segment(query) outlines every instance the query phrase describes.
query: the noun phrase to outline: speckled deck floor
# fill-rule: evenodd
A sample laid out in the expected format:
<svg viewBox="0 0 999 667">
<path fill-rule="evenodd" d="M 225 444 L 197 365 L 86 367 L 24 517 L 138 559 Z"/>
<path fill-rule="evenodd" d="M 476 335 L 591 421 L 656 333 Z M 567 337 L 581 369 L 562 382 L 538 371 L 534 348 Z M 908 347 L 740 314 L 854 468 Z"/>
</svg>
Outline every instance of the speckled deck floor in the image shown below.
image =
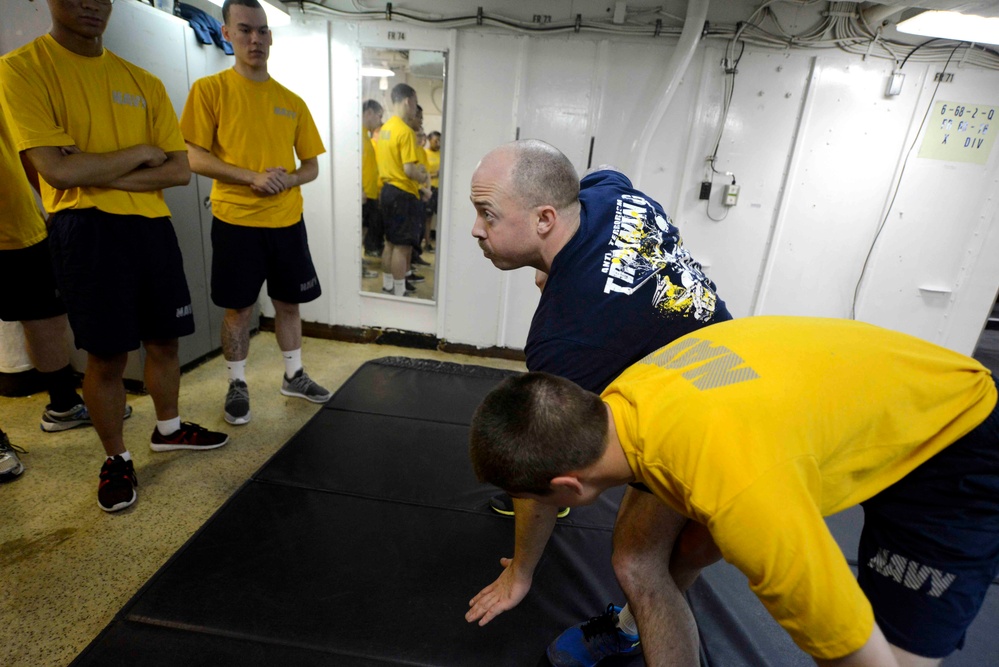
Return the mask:
<svg viewBox="0 0 999 667">
<path fill-rule="evenodd" d="M 92 428 L 82 428 L 55 434 L 42 433 L 37 425 L 48 398 L 44 393 L 25 398 L 0 398 L 0 427 L 29 453 L 21 457 L 27 471 L 16 481 L 0 485 L 0 666 L 61 667 L 68 664 L 107 624 L 113 616 L 226 499 L 317 411 L 320 406 L 279 394 L 283 364 L 272 333 L 261 333 L 253 338 L 247 372 L 253 421 L 237 428 L 223 422 L 222 405 L 227 383 L 224 362 L 220 356 L 186 373 L 181 380 L 181 417 L 230 434 L 230 444 L 215 451 L 154 453 L 147 446 L 155 421 L 150 397 L 128 395 L 134 414 L 125 424 L 125 440 L 135 462 L 140 498 L 130 509 L 108 515 L 97 507 L 96 492 L 103 451 Z M 407 348 L 305 339 L 302 357 L 312 378 L 334 391 L 365 361 L 385 356 L 406 356 L 521 370 L 523 363 Z"/>
</svg>

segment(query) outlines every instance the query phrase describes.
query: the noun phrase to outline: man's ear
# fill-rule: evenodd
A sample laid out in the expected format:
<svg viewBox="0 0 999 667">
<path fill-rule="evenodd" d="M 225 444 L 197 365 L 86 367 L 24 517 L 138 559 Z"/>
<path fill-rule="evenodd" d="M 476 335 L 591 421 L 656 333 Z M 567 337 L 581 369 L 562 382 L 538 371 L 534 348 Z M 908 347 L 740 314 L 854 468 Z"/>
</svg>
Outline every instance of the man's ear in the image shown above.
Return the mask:
<svg viewBox="0 0 999 667">
<path fill-rule="evenodd" d="M 550 485 L 553 491 L 564 489 L 576 495 L 582 495 L 583 491 L 583 486 L 579 479 L 574 475 L 569 474 L 556 477 L 550 481 Z"/>
<path fill-rule="evenodd" d="M 556 209 L 549 205 L 541 206 L 536 209 L 536 214 L 538 218 L 537 229 L 540 236 L 545 236 L 552 232 L 557 222 L 558 215 Z"/>
</svg>

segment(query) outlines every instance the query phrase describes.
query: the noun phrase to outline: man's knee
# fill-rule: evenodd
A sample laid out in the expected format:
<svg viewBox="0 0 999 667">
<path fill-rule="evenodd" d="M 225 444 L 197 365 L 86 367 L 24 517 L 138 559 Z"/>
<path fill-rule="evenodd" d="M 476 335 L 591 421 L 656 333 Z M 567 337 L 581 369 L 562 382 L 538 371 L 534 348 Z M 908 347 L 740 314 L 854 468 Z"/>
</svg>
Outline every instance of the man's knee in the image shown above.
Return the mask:
<svg viewBox="0 0 999 667">
<path fill-rule="evenodd" d="M 274 307 L 276 316 L 281 317 L 290 317 L 294 318 L 299 316 L 300 306 L 296 303 L 290 303 L 282 301 L 276 299 L 272 299 L 272 304 Z"/>
<path fill-rule="evenodd" d="M 120 353 L 107 355 L 88 352 L 87 365 L 85 373 L 85 380 L 87 376 L 104 380 L 110 379 L 115 380 L 119 379 L 123 376 L 127 360 L 127 353 Z"/>
<path fill-rule="evenodd" d="M 146 351 L 147 359 L 157 363 L 170 362 L 178 358 L 179 352 L 179 339 L 165 339 L 163 340 L 152 340 L 144 341 L 143 345 Z"/>
</svg>

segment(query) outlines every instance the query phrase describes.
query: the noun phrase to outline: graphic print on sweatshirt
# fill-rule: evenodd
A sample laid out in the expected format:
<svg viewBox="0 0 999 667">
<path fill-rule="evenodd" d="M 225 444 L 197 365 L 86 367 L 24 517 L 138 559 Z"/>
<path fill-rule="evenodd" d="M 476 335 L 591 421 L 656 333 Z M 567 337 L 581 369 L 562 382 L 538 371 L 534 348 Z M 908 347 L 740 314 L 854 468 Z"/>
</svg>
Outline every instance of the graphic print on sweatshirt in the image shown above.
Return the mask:
<svg viewBox="0 0 999 667">
<path fill-rule="evenodd" d="M 717 298 L 712 285 L 700 266 L 683 246 L 678 230 L 669 219 L 656 211 L 651 202 L 638 195 L 624 194 L 617 199 L 613 229 L 608 243 L 611 249 L 605 253 L 601 270 L 607 276 L 604 293 L 620 292 L 629 296 L 650 280 L 655 279 L 657 283 L 652 304 L 663 313 L 693 318 L 699 321 L 709 321 L 715 311 Z"/>
</svg>

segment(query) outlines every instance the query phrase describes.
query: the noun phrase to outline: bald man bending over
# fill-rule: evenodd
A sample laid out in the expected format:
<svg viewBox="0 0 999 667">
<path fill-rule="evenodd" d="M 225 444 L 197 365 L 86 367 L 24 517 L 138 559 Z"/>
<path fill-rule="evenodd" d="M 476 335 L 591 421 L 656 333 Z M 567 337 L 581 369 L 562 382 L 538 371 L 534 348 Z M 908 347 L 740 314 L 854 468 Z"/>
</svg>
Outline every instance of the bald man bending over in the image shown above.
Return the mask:
<svg viewBox="0 0 999 667">
<path fill-rule="evenodd" d="M 570 161 L 557 148 L 536 139 L 505 144 L 485 155 L 472 176 L 471 199 L 477 213 L 472 232 L 484 254 L 500 270 L 534 267 L 544 288 L 526 343 L 527 368 L 562 376 L 597 394 L 632 363 L 680 336 L 731 317 L 714 286 L 683 245 L 678 230 L 658 203 L 634 188 L 627 177 L 614 169 L 600 169 L 580 180 Z M 548 655 L 555 666 L 594 665 L 604 657 L 638 650 L 636 618 L 644 630 L 682 635 L 672 664 L 696 664 L 697 654 L 683 652 L 697 644 L 695 623 L 681 596 L 703 567 L 719 557 L 705 531 L 656 500 L 647 490 L 628 487 L 621 505 L 614 535 L 613 566 L 630 605 L 609 605 L 606 613 L 566 630 L 549 648 Z M 520 602 L 530 589 L 533 573 L 554 527 L 558 509 L 528 499 L 494 498 L 494 510 L 514 514 L 517 525 L 513 559 L 503 558 L 501 576 L 472 599 L 465 620 L 483 625 Z"/>
</svg>

